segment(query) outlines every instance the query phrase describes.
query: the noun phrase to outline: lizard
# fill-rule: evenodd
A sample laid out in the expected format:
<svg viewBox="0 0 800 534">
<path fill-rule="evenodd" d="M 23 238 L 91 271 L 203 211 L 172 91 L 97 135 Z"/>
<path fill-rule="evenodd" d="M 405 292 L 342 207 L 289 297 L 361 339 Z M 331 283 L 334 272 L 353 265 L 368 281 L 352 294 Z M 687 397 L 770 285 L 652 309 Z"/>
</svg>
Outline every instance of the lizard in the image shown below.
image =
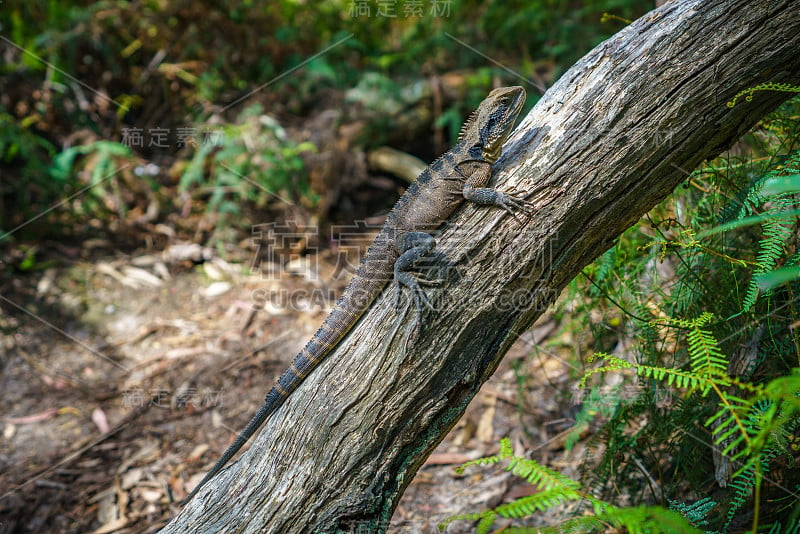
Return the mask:
<svg viewBox="0 0 800 534">
<path fill-rule="evenodd" d="M 200 482 L 181 504 L 189 502 L 206 483 L 214 477 L 315 368 L 351 330 L 392 279 L 396 285 L 396 308 L 400 308 L 400 297 L 404 287 L 410 290 L 412 302 L 419 314 L 432 307 L 420 284 L 431 283 L 410 272 L 433 251 L 435 243 L 431 232 L 441 226 L 464 200 L 479 205 L 497 206 L 516 217 L 515 211 L 529 212 L 530 204 L 522 198 L 487 187 L 492 171 L 492 164 L 497 161 L 525 100 L 525 90 L 518 86 L 493 89 L 464 123 L 456 144 L 421 172 L 388 214 L 382 227 L 338 301 L 317 331 L 296 356 L 268 393 L 263 404 L 244 429 Z"/>
</svg>

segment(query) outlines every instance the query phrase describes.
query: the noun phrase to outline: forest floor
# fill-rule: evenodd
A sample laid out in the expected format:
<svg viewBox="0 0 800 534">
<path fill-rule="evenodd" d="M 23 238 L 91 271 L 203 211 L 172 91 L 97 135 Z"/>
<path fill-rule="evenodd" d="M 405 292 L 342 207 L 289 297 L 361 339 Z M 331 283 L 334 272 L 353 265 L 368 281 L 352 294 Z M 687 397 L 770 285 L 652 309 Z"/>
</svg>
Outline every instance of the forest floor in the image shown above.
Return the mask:
<svg viewBox="0 0 800 534">
<path fill-rule="evenodd" d="M 296 301 L 294 306 L 258 306 L 260 290 L 277 288 L 303 295 L 321 287 L 339 293 L 347 280 L 335 276 L 336 262 L 330 250 L 297 260 L 295 267 L 272 279 L 255 267 L 257 251 L 251 240 L 243 240 L 221 258 L 216 251 L 177 241 L 159 250 L 117 251 L 111 242 L 95 240 L 78 244 L 46 243 L 40 249 L 42 268 L 0 282 L 0 414 L 0 534 L 21 532 L 154 533 L 180 511 L 180 502 L 254 414 L 268 389 L 324 318 L 332 302 Z M 470 469 L 460 476 L 454 468 L 463 462 L 497 452 L 500 437 L 510 437 L 516 453 L 528 455 L 568 476 L 577 477 L 583 442 L 568 452 L 563 446 L 577 409 L 573 393 L 579 374 L 570 364 L 575 345 L 583 345 L 585 340 L 553 339 L 556 321 L 546 315 L 514 345 L 493 377 L 486 383 L 461 420 L 421 468 L 403 496 L 387 532 L 396 533 L 433 533 L 440 522 L 453 515 L 478 512 L 532 492 L 531 486 L 497 466 Z M 456 521 L 446 529 L 450 533 L 474 531 L 474 522 Z"/>
</svg>

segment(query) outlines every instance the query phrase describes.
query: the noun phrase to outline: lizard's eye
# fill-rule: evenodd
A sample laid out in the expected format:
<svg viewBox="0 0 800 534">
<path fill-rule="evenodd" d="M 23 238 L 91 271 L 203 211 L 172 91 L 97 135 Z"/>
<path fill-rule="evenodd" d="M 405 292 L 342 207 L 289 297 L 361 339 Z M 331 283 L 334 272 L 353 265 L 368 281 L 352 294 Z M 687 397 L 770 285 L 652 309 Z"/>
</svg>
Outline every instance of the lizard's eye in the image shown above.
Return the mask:
<svg viewBox="0 0 800 534">
<path fill-rule="evenodd" d="M 500 104 L 503 106 L 508 106 L 510 102 L 510 100 L 508 97 L 504 97 L 500 99 Z"/>
</svg>

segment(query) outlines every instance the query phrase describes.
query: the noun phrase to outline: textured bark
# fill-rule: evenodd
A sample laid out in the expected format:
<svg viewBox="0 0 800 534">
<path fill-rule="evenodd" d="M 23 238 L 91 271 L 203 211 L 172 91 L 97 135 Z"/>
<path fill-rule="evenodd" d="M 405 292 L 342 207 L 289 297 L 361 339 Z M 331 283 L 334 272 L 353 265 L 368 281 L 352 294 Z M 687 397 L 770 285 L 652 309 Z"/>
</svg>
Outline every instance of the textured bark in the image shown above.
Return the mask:
<svg viewBox="0 0 800 534">
<path fill-rule="evenodd" d="M 765 91 L 731 109 L 725 105 L 738 91 L 766 81 L 800 83 L 800 0 L 671 1 L 633 23 L 584 57 L 549 90 L 513 135 L 495 169 L 498 188 L 527 190 L 538 211 L 521 224 L 499 210 L 470 206 L 460 209 L 438 239 L 438 259 L 458 274 L 430 292 L 442 309 L 427 320 L 423 332 L 404 346 L 411 320 L 397 321 L 391 291 L 384 292 L 365 317 L 267 424 L 241 459 L 218 475 L 163 532 L 384 532 L 401 494 L 425 459 L 460 416 L 520 332 L 524 332 L 586 264 L 609 248 L 619 235 L 681 183 L 696 165 L 726 149 L 761 117 L 790 95 Z"/>
</svg>

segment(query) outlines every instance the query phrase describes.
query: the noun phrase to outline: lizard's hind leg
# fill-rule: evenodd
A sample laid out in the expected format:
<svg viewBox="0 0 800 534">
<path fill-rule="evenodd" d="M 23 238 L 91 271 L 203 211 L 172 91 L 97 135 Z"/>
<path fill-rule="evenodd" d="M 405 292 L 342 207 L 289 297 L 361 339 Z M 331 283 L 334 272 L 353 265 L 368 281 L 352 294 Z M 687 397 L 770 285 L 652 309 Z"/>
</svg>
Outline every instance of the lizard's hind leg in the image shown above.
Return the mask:
<svg viewBox="0 0 800 534">
<path fill-rule="evenodd" d="M 398 237 L 395 243 L 399 256 L 394 265 L 394 280 L 396 284 L 395 308 L 399 311 L 400 307 L 402 288 L 407 287 L 411 292 L 411 296 L 418 313 L 421 314 L 424 309 L 433 310 L 434 308 L 421 286 L 438 284 L 441 280 L 429 280 L 409 271 L 417 267 L 431 252 L 436 243 L 432 235 L 424 232 L 409 232 Z"/>
<path fill-rule="evenodd" d="M 413 305 L 415 312 L 414 320 L 403 342 L 406 351 L 413 340 L 417 338 L 425 311 L 431 311 L 435 308 L 421 286 L 438 284 L 442 280 L 430 280 L 411 270 L 419 267 L 422 262 L 429 258 L 435 244 L 433 236 L 424 232 L 411 232 L 397 237 L 395 244 L 399 256 L 394 265 L 395 295 L 395 308 L 398 314 L 397 329 L 401 324 L 406 313 Z M 402 299 L 403 287 L 409 288 L 410 292 L 409 305 L 402 311 Z"/>
</svg>

